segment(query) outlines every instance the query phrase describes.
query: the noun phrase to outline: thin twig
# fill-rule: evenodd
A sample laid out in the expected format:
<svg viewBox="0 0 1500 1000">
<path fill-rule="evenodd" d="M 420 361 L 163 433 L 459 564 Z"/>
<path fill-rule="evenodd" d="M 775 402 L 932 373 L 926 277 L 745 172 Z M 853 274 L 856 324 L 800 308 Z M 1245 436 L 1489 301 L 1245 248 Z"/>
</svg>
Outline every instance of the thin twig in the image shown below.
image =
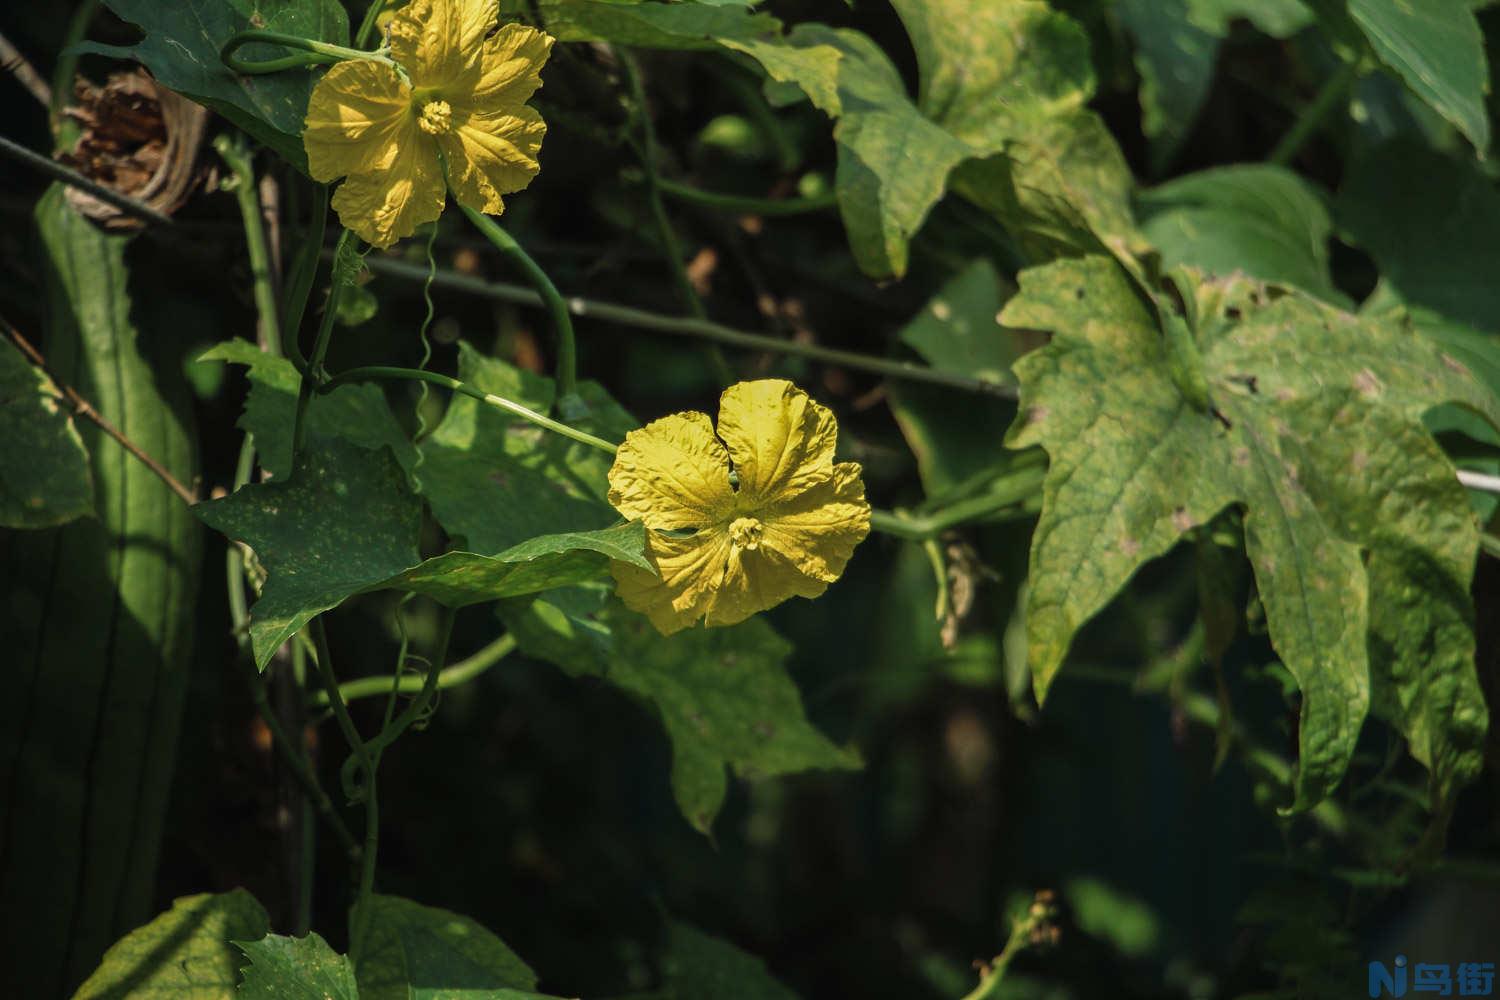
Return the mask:
<svg viewBox="0 0 1500 1000">
<path fill-rule="evenodd" d="M 0 63 L 46 108 L 50 108 L 52 96 L 51 88 L 26 58 L 4 35 L 0 33 Z"/>
<path fill-rule="evenodd" d="M 26 165 L 58 181 L 86 192 L 126 213 L 159 225 L 169 225 L 171 221 L 169 217 L 138 200 L 122 194 L 79 173 L 66 166 L 16 143 L 0 135 L 0 153 Z"/>
<path fill-rule="evenodd" d="M 633 328 L 655 331 L 667 335 L 697 337 L 752 351 L 779 353 L 905 380 L 1008 399 L 1017 399 L 1017 386 L 934 369 L 920 364 L 851 352 L 746 332 L 694 317 L 670 316 L 625 306 L 576 297 L 565 298 L 569 311 L 574 317 L 589 317 Z M 541 307 L 541 299 L 532 289 L 439 270 L 432 284 L 522 306 Z M 371 254 L 364 262 L 372 271 L 406 279 L 425 281 L 428 275 L 426 267 Z"/>
<path fill-rule="evenodd" d="M 71 404 L 77 414 L 88 419 L 144 465 L 190 507 L 198 502 L 196 494 L 178 481 L 168 470 L 127 437 L 103 416 L 73 388 L 52 372 L 43 356 L 8 320 L 0 318 L 9 336 L 26 357 L 49 377 Z"/>
</svg>

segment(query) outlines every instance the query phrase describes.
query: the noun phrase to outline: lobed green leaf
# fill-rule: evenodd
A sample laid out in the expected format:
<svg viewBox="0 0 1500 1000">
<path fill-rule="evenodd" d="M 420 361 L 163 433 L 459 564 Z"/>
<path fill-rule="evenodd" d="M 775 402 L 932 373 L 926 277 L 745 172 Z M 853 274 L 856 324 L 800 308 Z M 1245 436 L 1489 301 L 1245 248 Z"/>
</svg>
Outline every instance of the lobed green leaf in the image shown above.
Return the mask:
<svg viewBox="0 0 1500 1000">
<path fill-rule="evenodd" d="M 0 439 L 6 443 L 0 450 L 0 526 L 11 528 L 40 528 L 58 525 L 94 513 L 94 489 L 88 453 L 60 391 L 44 372 L 30 364 L 7 338 L 0 341 Z"/>
</svg>

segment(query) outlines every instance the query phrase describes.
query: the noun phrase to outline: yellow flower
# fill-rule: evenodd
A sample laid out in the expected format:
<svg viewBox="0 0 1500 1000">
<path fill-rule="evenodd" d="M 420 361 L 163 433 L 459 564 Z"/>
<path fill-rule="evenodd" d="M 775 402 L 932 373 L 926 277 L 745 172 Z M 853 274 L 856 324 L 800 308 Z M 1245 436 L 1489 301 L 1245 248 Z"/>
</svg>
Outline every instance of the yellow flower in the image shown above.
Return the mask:
<svg viewBox="0 0 1500 1000">
<path fill-rule="evenodd" d="M 324 183 L 348 175 L 331 201 L 343 225 L 376 247 L 387 247 L 442 214 L 448 188 L 462 205 L 493 215 L 503 212 L 502 195 L 524 189 L 539 170 L 537 157 L 546 127 L 540 115 L 525 103 L 541 84 L 539 73 L 554 39 L 532 28 L 509 23 L 496 30 L 497 0 L 412 0 L 393 16 L 388 29 L 391 55 L 407 74 L 405 79 L 390 65 L 365 59 L 335 64 L 316 85 L 310 99 L 303 138 L 312 177 Z"/>
<path fill-rule="evenodd" d="M 643 522 L 647 530 L 647 555 L 660 576 L 618 561 L 611 567 L 625 605 L 646 614 L 662 634 L 672 634 L 705 618 L 710 626 L 735 624 L 792 596 L 817 597 L 840 575 L 857 544 L 869 533 L 870 515 L 858 464 L 832 462 L 838 426 L 832 413 L 784 379 L 737 383 L 722 394 L 717 431 L 706 414 L 696 412 L 673 414 L 628 434 L 609 473 L 609 501 L 629 519 Z"/>
</svg>

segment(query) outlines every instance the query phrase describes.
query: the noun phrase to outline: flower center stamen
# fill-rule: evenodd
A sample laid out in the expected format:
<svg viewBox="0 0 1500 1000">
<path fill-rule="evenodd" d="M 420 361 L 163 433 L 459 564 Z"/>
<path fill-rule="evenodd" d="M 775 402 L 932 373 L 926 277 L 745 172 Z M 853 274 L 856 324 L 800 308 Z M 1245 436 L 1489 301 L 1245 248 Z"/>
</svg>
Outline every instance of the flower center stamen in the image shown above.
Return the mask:
<svg viewBox="0 0 1500 1000">
<path fill-rule="evenodd" d="M 435 136 L 445 134 L 450 130 L 452 113 L 450 105 L 444 100 L 434 100 L 424 103 L 421 109 L 419 120 L 419 126 L 424 132 Z"/>
<path fill-rule="evenodd" d="M 759 547 L 763 532 L 763 525 L 759 520 L 753 517 L 739 517 L 732 522 L 729 528 L 729 532 L 732 543 L 740 548 L 753 551 Z"/>
</svg>

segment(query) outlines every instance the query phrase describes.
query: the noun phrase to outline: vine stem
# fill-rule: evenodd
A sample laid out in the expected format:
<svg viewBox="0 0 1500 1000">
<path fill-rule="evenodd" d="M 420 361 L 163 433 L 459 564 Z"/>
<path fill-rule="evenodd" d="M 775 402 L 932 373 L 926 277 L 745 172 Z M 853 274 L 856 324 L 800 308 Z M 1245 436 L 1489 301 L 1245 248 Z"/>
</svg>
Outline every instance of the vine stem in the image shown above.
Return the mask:
<svg viewBox="0 0 1500 1000">
<path fill-rule="evenodd" d="M 745 350 L 783 354 L 903 380 L 1006 399 L 1017 399 L 1017 386 L 934 369 L 921 364 L 797 342 L 738 330 L 701 318 L 663 315 L 628 306 L 569 296 L 565 306 L 574 317 L 590 317 L 629 328 L 650 331 L 671 336 L 686 336 L 709 340 Z M 517 285 L 489 281 L 440 269 L 432 280 L 434 285 L 520 306 L 538 307 L 543 301 L 533 290 Z M 365 262 L 375 272 L 409 280 L 427 280 L 427 268 L 395 260 L 373 256 Z"/>
<path fill-rule="evenodd" d="M 419 381 L 441 386 L 506 411 L 553 432 L 611 454 L 616 453 L 617 445 L 557 421 L 511 400 L 476 389 L 455 378 L 426 370 L 383 366 L 365 366 L 344 371 L 321 385 L 317 391 L 327 392 L 344 383 L 374 379 L 397 379 Z"/>
<path fill-rule="evenodd" d="M 1028 943 L 1029 928 L 1024 920 L 1014 920 L 1008 940 L 1000 954 L 993 959 L 985 970 L 978 985 L 975 989 L 966 995 L 962 1000 L 993 1000 L 997 995 L 1009 966 L 1016 956 L 1025 949 Z"/>
<path fill-rule="evenodd" d="M 911 541 L 926 542 L 961 524 L 980 519 L 1022 505 L 1039 493 L 1046 471 L 1045 465 L 1039 463 L 1020 468 L 994 481 L 986 492 L 925 514 L 916 515 L 903 511 L 872 510 L 871 525 L 873 530 Z"/>
<path fill-rule="evenodd" d="M 576 346 L 570 311 L 567 304 L 547 274 L 512 236 L 488 216 L 460 202 L 459 207 L 474 226 L 505 256 L 521 270 L 537 293 L 550 316 L 556 338 L 557 357 L 556 376 L 559 398 L 566 399 L 574 395 L 576 390 Z M 430 278 L 432 271 L 427 271 L 424 276 Z"/>
<path fill-rule="evenodd" d="M 322 376 L 323 364 L 331 338 L 339 298 L 344 288 L 352 283 L 361 263 L 354 245 L 357 238 L 351 231 L 344 229 L 335 248 L 329 291 L 313 350 L 301 380 L 295 414 L 292 453 L 293 463 L 305 444 L 307 410 L 315 389 L 315 381 Z"/>
<path fill-rule="evenodd" d="M 255 301 L 266 351 L 279 357 L 282 353 L 282 338 L 272 279 L 271 259 L 266 238 L 262 209 L 257 192 L 251 155 L 240 135 L 226 133 L 214 139 L 214 147 L 229 169 L 235 180 L 234 193 L 240 212 L 250 259 Z"/>
<path fill-rule="evenodd" d="M 33 151 L 0 135 L 0 152 L 13 159 L 69 186 L 82 190 L 130 215 L 158 225 L 170 225 L 172 219 L 143 202 L 122 194 L 83 175 L 65 165 Z"/>
<path fill-rule="evenodd" d="M 815 213 L 838 208 L 837 195 L 833 192 L 813 197 L 799 197 L 779 199 L 742 196 L 702 190 L 664 178 L 657 178 L 657 186 L 661 193 L 675 200 L 731 213 L 767 216 L 785 216 Z"/>
<path fill-rule="evenodd" d="M 618 56 L 632 94 L 634 118 L 640 123 L 640 143 L 630 140 L 641 161 L 646 183 L 648 204 L 662 249 L 680 296 L 689 313 L 698 320 L 706 320 L 707 312 L 687 273 L 683 258 L 683 252 L 662 200 L 661 182 L 657 169 L 658 152 L 654 125 L 647 102 L 641 72 L 632 54 L 621 49 Z M 712 346 L 708 351 L 708 359 L 720 382 L 727 384 L 734 381 L 734 373 L 721 351 Z"/>
<path fill-rule="evenodd" d="M 1500 494 L 1500 477 L 1461 469 L 1456 472 L 1459 483 L 1472 490 L 1494 494 Z"/>
<path fill-rule="evenodd" d="M 1359 77 L 1363 69 L 1362 59 L 1356 58 L 1343 63 L 1339 70 L 1324 83 L 1312 100 L 1299 114 L 1292 127 L 1277 144 L 1268 157 L 1268 162 L 1280 166 L 1288 166 L 1306 143 L 1324 123 L 1327 118 Z"/>
<path fill-rule="evenodd" d="M 314 65 L 330 64 L 350 60 L 364 60 L 386 65 L 399 73 L 403 72 L 398 64 L 382 52 L 374 52 L 342 46 L 290 34 L 259 29 L 243 30 L 230 37 L 220 50 L 220 60 L 234 72 L 246 75 L 261 75 Z M 265 60 L 243 60 L 233 54 L 246 45 L 256 43 L 274 44 L 299 51 L 300 54 Z"/>
<path fill-rule="evenodd" d="M 516 649 L 516 639 L 507 632 L 471 656 L 439 671 L 436 686 L 439 691 L 461 686 L 481 675 Z M 402 694 L 419 693 L 426 684 L 426 679 L 407 675 L 394 680 L 391 676 L 371 676 L 345 682 L 339 685 L 340 696 L 347 702 L 389 694 L 393 689 Z M 326 691 L 319 690 L 311 696 L 311 706 L 320 708 L 329 706 L 329 697 Z"/>
</svg>

